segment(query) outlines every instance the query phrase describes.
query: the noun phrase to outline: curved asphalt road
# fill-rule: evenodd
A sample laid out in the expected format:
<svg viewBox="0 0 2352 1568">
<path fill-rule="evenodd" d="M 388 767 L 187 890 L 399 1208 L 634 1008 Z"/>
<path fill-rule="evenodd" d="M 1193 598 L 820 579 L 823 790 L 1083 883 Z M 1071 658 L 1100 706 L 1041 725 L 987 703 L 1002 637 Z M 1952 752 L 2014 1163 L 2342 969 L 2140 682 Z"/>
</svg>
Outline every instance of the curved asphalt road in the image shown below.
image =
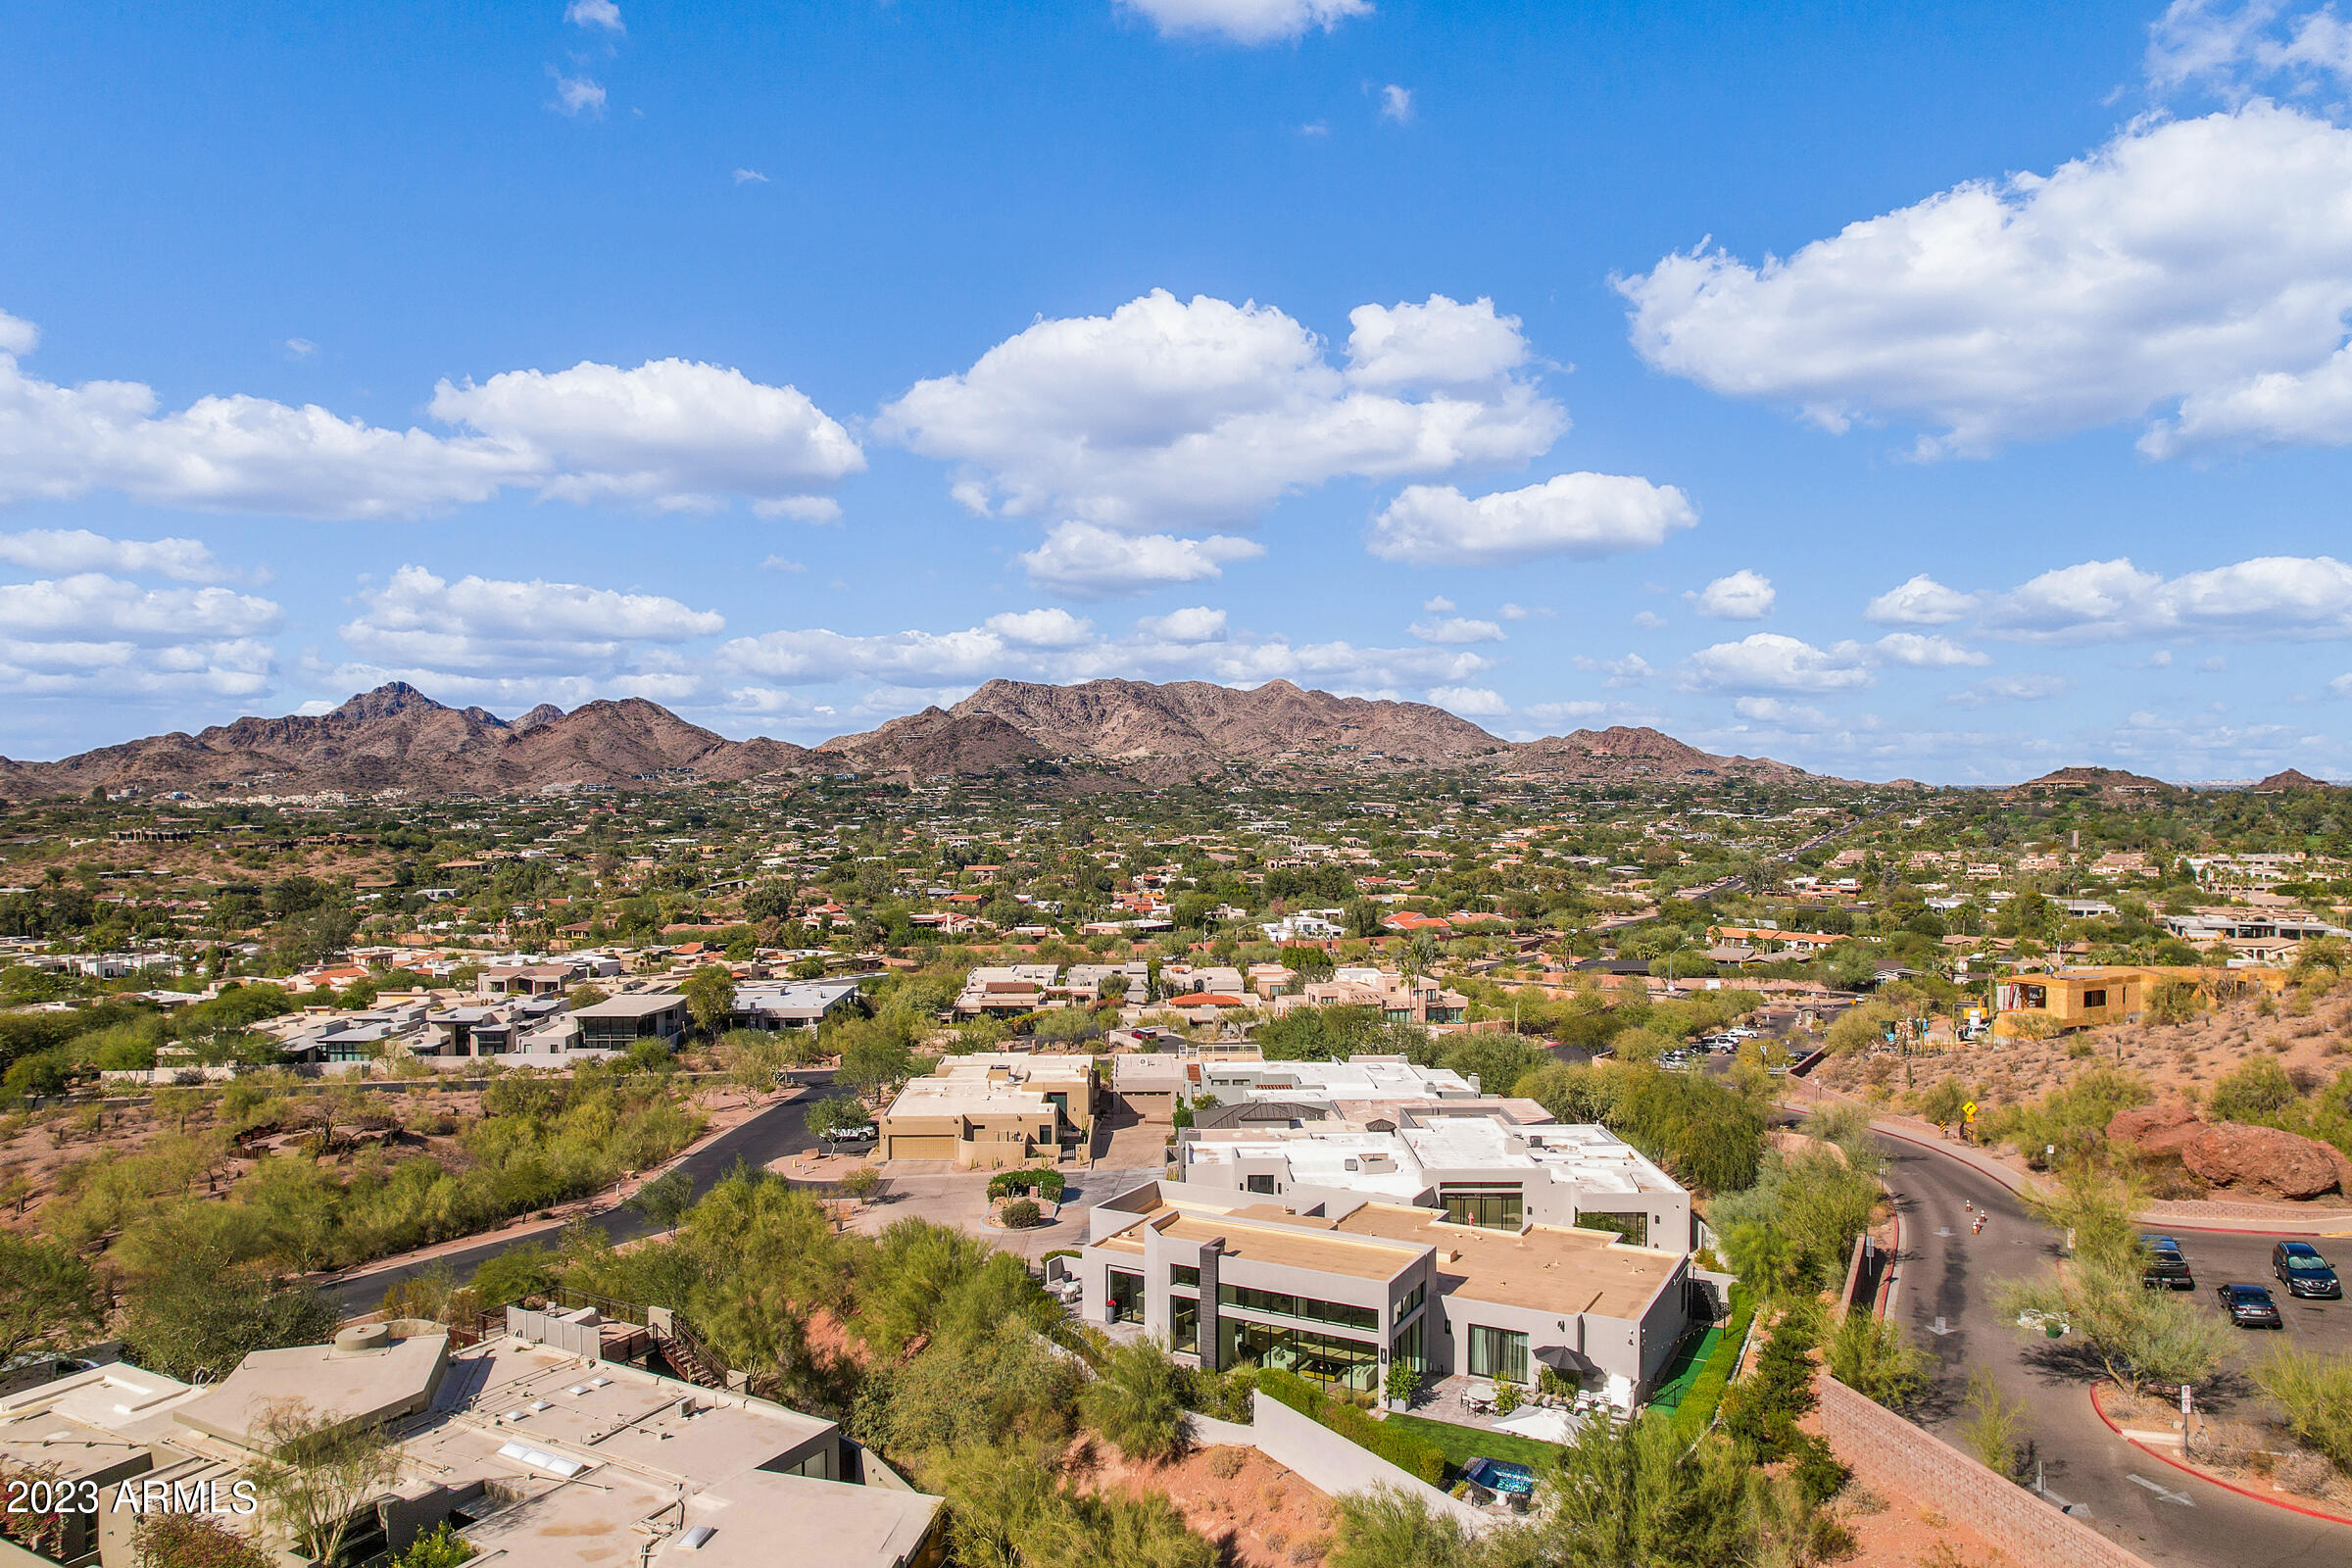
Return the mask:
<svg viewBox="0 0 2352 1568">
<path fill-rule="evenodd" d="M 741 1158 L 757 1168 L 789 1154 L 814 1150 L 818 1142 L 806 1130 L 806 1107 L 835 1080 L 832 1068 L 795 1072 L 793 1081 L 815 1092 L 765 1108 L 687 1156 L 677 1167 L 690 1175 L 697 1195 L 707 1191 Z M 445 1267 L 462 1281 L 486 1260 L 527 1242 L 547 1247 L 555 1233 L 542 1229 L 519 1235 L 497 1238 L 411 1264 L 385 1268 L 322 1286 L 323 1293 L 346 1316 L 375 1311 L 389 1286 L 431 1269 Z M 588 1222 L 618 1243 L 649 1233 L 654 1228 L 643 1215 L 624 1206 L 590 1215 Z"/>
<path fill-rule="evenodd" d="M 2090 1408 L 2084 1376 L 2062 1360 L 2064 1343 L 2029 1337 L 1991 1308 L 1990 1295 L 1998 1280 L 2034 1275 L 2057 1260 L 2058 1241 L 2003 1186 L 1956 1158 L 1918 1145 L 1888 1139 L 1888 1181 L 1904 1223 L 1895 1313 L 1917 1343 L 1938 1357 L 1939 1370 L 1920 1423 L 1962 1447 L 1968 1379 L 1978 1368 L 1988 1368 L 2001 1390 L 2026 1407 L 2026 1432 L 2042 1463 L 2048 1492 L 2096 1529 L 2164 1568 L 2342 1568 L 2352 1561 L 2352 1529 L 2246 1499 L 2171 1468 L 2110 1434 Z M 2267 1281 L 2269 1237 L 2180 1232 L 2202 1294 L 2223 1279 Z M 2290 1333 L 2314 1347 L 2341 1348 L 2352 1326 L 2346 1303 L 2328 1303 L 2306 1323 L 2289 1307 Z M 1970 1202 L 1990 1214 L 1984 1233 L 1972 1236 Z"/>
</svg>

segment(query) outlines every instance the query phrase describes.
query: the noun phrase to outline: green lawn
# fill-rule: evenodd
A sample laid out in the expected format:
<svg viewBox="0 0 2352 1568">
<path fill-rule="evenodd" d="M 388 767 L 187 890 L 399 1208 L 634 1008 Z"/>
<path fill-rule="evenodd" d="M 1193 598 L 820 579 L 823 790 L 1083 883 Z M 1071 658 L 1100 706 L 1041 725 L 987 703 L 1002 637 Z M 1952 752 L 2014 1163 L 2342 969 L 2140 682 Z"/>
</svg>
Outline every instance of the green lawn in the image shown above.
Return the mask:
<svg viewBox="0 0 2352 1568">
<path fill-rule="evenodd" d="M 1540 1473 L 1561 1451 L 1558 1446 L 1537 1440 L 1415 1416 L 1392 1413 L 1385 1420 L 1434 1445 L 1444 1452 L 1452 1471 L 1457 1473 L 1473 1458 L 1482 1457 L 1524 1464 Z"/>
<path fill-rule="evenodd" d="M 1723 1326 L 1717 1325 L 1707 1329 L 1702 1336 L 1686 1339 L 1665 1370 L 1662 1382 L 1650 1402 L 1652 1406 L 1670 1412 L 1677 1410 L 1703 1369 L 1709 1356 L 1723 1336 Z"/>
</svg>

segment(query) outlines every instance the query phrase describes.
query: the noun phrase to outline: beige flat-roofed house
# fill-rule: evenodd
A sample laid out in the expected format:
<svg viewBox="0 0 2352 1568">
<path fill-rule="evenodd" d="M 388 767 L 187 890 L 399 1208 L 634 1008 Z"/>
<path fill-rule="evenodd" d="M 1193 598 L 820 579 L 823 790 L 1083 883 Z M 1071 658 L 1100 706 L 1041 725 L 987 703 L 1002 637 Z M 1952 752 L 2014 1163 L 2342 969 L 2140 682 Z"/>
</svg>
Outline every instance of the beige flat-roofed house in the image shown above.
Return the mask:
<svg viewBox="0 0 2352 1568">
<path fill-rule="evenodd" d="M 447 1520 L 496 1568 L 699 1568 L 806 1563 L 833 1568 L 936 1568 L 946 1554 L 939 1498 L 918 1493 L 830 1421 L 733 1392 L 711 1390 L 509 1334 L 451 1355 L 443 1334 L 396 1337 L 377 1324 L 362 1335 L 347 1328 L 334 1343 L 249 1355 L 218 1388 L 203 1392 L 122 1364 L 60 1380 L 0 1400 L 0 1457 L 33 1463 L 43 1444 L 74 1477 L 101 1483 L 100 1509 L 74 1520 L 68 1560 L 138 1568 L 133 1529 L 146 1506 L 228 1506 L 262 1439 L 259 1424 L 280 1400 L 298 1399 L 316 1413 L 389 1429 L 398 1474 L 351 1516 L 342 1561 L 383 1561 Z M 270 1548 L 278 1563 L 308 1562 L 275 1535 L 270 1515 L 220 1512 L 216 1520 Z M 512 1330 L 540 1314 L 509 1314 Z"/>
<path fill-rule="evenodd" d="M 942 1059 L 932 1074 L 908 1081 L 879 1121 L 879 1156 L 884 1159 L 941 1159 L 966 1169 L 999 1169 L 1059 1159 L 1063 1148 L 1082 1148 L 1092 1136 L 1099 1087 L 1094 1056 L 1003 1053 L 978 1053 Z"/>
</svg>

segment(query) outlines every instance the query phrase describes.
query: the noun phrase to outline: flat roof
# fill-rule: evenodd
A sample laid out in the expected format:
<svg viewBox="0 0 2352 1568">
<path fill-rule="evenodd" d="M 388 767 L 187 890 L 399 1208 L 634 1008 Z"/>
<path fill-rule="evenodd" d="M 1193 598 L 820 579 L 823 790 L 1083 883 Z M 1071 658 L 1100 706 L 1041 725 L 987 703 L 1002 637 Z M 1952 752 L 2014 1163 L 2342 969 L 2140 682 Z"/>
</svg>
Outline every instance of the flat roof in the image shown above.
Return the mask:
<svg viewBox="0 0 2352 1568">
<path fill-rule="evenodd" d="M 573 1017 L 593 1017 L 639 1018 L 687 1004 L 682 993 L 639 993 L 616 996 L 575 1010 Z"/>
<path fill-rule="evenodd" d="M 182 1425 L 252 1448 L 256 1426 L 273 1404 L 292 1402 L 307 1405 L 318 1413 L 357 1420 L 412 1402 L 420 1403 L 434 1388 L 447 1354 L 448 1335 L 435 1333 L 392 1341 L 385 1348 L 339 1354 L 331 1346 L 307 1346 L 250 1352 L 219 1386 L 177 1410 Z"/>
<path fill-rule="evenodd" d="M 1637 1318 L 1682 1262 L 1682 1254 L 1626 1246 L 1608 1233 L 1538 1226 L 1519 1234 L 1452 1224 L 1431 1210 L 1366 1202 L 1340 1220 L 1337 1229 L 1350 1235 L 1377 1237 L 1437 1248 L 1446 1294 L 1567 1315 L 1582 1312 L 1626 1319 Z"/>
</svg>

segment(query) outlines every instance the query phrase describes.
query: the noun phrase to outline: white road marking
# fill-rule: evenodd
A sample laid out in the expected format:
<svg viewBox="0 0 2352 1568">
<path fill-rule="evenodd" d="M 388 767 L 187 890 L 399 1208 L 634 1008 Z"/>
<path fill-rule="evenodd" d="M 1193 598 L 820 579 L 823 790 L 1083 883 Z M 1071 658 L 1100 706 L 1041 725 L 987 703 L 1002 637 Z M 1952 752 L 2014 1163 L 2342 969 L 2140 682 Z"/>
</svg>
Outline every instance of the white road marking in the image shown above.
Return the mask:
<svg viewBox="0 0 2352 1568">
<path fill-rule="evenodd" d="M 2165 1500 L 2184 1506 L 2195 1507 L 2194 1501 L 2187 1496 L 2170 1490 L 2158 1483 L 2134 1473 L 2127 1473 L 2127 1479 L 2156 1494 Z"/>
</svg>

